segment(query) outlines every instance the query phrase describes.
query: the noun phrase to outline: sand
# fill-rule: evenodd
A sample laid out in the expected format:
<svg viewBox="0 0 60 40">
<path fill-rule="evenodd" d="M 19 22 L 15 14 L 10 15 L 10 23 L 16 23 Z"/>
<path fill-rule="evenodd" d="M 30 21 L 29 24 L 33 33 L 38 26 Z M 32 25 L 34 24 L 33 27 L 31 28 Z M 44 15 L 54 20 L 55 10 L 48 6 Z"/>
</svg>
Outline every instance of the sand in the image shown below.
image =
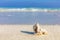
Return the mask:
<svg viewBox="0 0 60 40">
<path fill-rule="evenodd" d="M 48 35 L 40 36 L 38 36 L 34 35 L 33 28 L 32 26 L 34 25 L 0 25 L 0 40 L 60 40 L 60 25 L 42 25 L 40 26 L 48 31 Z"/>
</svg>

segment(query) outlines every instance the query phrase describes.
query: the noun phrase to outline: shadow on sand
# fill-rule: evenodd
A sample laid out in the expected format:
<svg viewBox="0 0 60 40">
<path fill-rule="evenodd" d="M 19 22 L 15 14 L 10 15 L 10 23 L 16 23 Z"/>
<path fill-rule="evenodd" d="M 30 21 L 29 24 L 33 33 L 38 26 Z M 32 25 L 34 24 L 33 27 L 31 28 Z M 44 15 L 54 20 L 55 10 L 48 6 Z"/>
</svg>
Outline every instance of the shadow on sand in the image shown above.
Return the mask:
<svg viewBox="0 0 60 40">
<path fill-rule="evenodd" d="M 20 31 L 23 33 L 30 34 L 34 34 L 34 32 L 24 31 Z"/>
</svg>

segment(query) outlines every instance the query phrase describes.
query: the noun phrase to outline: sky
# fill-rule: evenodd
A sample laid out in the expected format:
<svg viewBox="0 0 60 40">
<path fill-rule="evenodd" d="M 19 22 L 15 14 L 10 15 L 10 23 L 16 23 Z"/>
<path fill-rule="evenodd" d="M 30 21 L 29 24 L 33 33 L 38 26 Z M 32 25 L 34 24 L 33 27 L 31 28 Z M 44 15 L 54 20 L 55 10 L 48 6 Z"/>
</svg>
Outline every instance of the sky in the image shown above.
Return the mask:
<svg viewBox="0 0 60 40">
<path fill-rule="evenodd" d="M 0 0 L 0 7 L 17 7 L 15 8 L 24 7 L 35 7 L 40 8 L 38 7 L 45 8 L 60 8 L 60 4 L 59 6 L 60 2 L 60 0 Z"/>
</svg>

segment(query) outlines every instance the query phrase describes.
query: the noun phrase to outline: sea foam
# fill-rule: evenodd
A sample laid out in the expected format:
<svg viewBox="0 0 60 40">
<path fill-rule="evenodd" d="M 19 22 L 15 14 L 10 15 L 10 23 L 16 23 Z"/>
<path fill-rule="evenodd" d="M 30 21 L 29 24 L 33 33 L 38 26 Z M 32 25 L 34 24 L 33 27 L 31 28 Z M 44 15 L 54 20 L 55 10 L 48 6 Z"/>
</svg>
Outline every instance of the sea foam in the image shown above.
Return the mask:
<svg viewBox="0 0 60 40">
<path fill-rule="evenodd" d="M 0 12 L 60 12 L 60 9 L 56 9 L 48 8 L 0 8 Z"/>
</svg>

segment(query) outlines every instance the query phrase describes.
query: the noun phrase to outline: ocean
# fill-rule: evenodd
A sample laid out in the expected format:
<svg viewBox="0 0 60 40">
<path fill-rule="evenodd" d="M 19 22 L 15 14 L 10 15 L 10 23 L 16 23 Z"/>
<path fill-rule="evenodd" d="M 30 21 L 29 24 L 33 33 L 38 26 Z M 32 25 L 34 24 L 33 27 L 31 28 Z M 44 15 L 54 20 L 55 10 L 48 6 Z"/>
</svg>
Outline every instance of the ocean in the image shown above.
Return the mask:
<svg viewBox="0 0 60 40">
<path fill-rule="evenodd" d="M 42 12 L 0 12 L 0 24 L 35 24 L 37 22 L 41 24 L 60 24 L 60 13 L 54 13 Z"/>
<path fill-rule="evenodd" d="M 60 24 L 60 12 L 46 12 L 48 10 L 53 10 L 60 11 L 60 4 L 59 6 L 60 2 L 60 1 L 55 1 L 57 0 L 53 1 L 52 0 L 50 1 L 46 1 L 48 0 L 42 1 L 44 0 L 41 1 L 37 0 L 39 1 L 35 0 L 31 0 L 27 1 L 29 0 L 23 0 L 25 1 L 21 0 L 20 1 L 18 0 L 17 1 L 15 0 L 11 1 L 13 0 L 8 1 L 8 0 L 3 1 L 1 0 L 0 5 L 0 24 L 33 24 L 37 22 L 39 22 L 41 24 Z M 40 10 L 45 11 L 43 12 L 35 12 L 38 11 Z M 26 12 L 26 8 L 27 10 L 29 12 Z M 44 9 L 45 10 L 43 10 L 43 9 Z M 20 12 L 21 11 L 23 12 Z"/>
</svg>

